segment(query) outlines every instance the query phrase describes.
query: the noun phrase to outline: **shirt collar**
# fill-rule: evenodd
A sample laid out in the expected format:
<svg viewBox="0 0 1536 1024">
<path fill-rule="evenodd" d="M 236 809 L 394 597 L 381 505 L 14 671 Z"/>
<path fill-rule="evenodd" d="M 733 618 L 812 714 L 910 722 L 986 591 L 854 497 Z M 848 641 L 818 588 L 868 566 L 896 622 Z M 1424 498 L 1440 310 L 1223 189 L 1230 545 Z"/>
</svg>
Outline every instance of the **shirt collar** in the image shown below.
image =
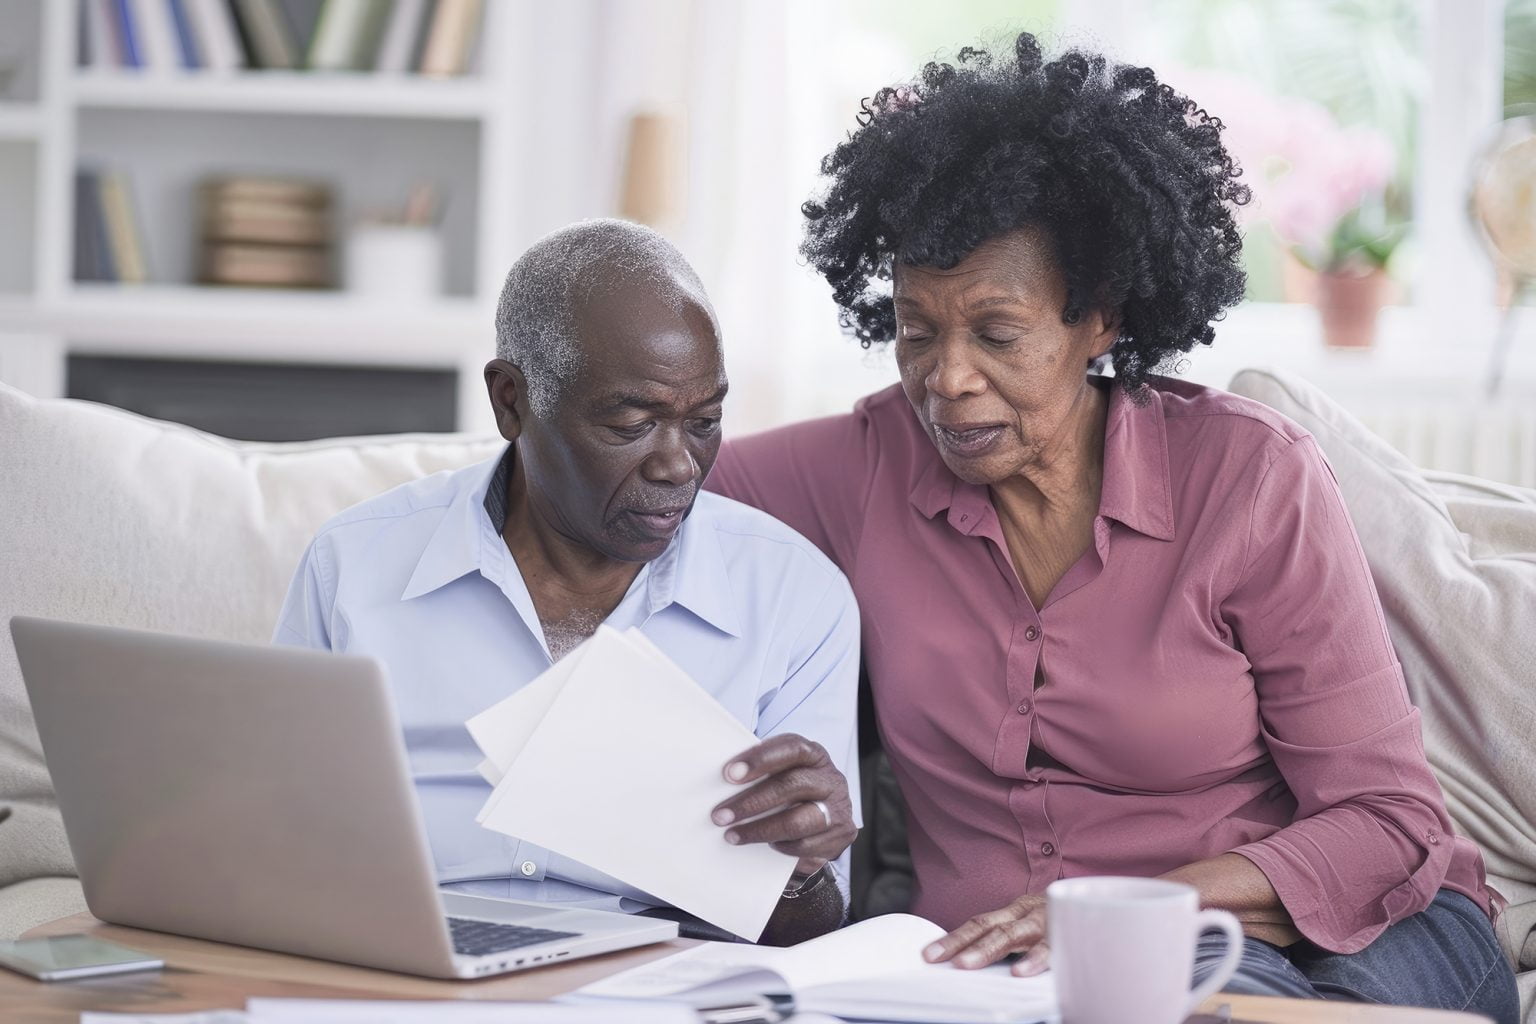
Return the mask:
<svg viewBox="0 0 1536 1024">
<path fill-rule="evenodd" d="M 1156 539 L 1170 541 L 1175 537 L 1166 431 L 1161 394 L 1154 386 L 1142 389 L 1147 403 L 1139 405 L 1121 388 L 1111 383 L 1105 434 L 1103 476 L 1099 514 Z M 947 509 L 949 522 L 963 533 L 972 534 L 993 512 L 988 488 L 960 480 L 947 467 L 930 442 L 922 465 L 915 475 L 909 498 L 913 507 L 930 520 Z"/>
<path fill-rule="evenodd" d="M 639 582 L 644 586 L 648 617 L 675 602 L 721 631 L 738 638 L 742 635 L 741 618 L 713 514 L 714 495 L 701 494 L 666 550 L 646 567 Z M 501 544 L 506 517 L 506 491 L 515 462 L 515 447 L 511 445 L 477 476 L 475 486 L 457 495 L 424 549 L 400 598 L 405 601 L 429 593 L 472 572 L 482 571 L 487 563 L 486 545 Z"/>
<path fill-rule="evenodd" d="M 513 448 L 510 444 L 501 455 L 483 464 L 474 478 L 474 486 L 455 495 L 446 513 L 428 541 L 401 595 L 401 600 L 409 600 L 435 590 L 468 574 L 482 569 L 486 544 L 489 539 L 501 544 L 500 524 L 504 523 L 506 483 L 513 461 Z M 490 495 L 498 491 L 501 499 L 493 501 Z"/>
</svg>

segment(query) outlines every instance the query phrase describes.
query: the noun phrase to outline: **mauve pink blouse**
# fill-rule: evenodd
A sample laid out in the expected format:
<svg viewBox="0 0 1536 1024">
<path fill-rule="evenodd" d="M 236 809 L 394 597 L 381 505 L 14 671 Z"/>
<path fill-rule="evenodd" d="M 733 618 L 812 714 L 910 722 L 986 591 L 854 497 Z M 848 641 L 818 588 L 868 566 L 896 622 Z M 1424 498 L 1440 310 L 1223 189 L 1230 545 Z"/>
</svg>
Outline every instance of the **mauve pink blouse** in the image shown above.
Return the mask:
<svg viewBox="0 0 1536 1024">
<path fill-rule="evenodd" d="M 882 736 L 905 797 L 916 880 L 913 911 L 949 928 L 1063 877 L 1093 874 L 1153 875 L 1234 850 L 1263 869 L 1303 935 L 1330 951 L 1357 952 L 1389 925 L 1425 908 L 1442 885 L 1464 893 L 1489 912 L 1491 898 L 1477 847 L 1455 834 L 1422 748 L 1418 711 L 1410 704 L 1363 553 L 1329 467 L 1310 434 L 1280 414 L 1237 396 L 1170 379 L 1154 379 L 1150 402 L 1139 407 L 1114 387 L 1106 425 L 1102 493 L 1092 545 L 1036 609 L 1017 580 L 987 487 L 963 483 L 946 468 L 898 386 L 867 397 L 852 412 L 727 443 L 706 486 L 774 514 L 816 543 L 849 576 L 862 611 L 864 653 Z"/>
</svg>

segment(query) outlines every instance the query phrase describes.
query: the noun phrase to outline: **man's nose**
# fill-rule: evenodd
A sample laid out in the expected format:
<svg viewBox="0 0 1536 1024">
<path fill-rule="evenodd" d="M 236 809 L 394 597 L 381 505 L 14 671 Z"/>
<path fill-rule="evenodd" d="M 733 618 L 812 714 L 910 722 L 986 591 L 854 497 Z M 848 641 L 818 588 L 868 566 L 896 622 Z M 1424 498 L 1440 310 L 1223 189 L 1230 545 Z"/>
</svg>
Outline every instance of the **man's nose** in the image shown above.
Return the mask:
<svg viewBox="0 0 1536 1024">
<path fill-rule="evenodd" d="M 923 381 L 928 392 L 946 400 L 952 401 L 985 391 L 985 381 L 971 360 L 971 346 L 961 332 L 949 332 L 936 342 L 933 363 Z"/>
<path fill-rule="evenodd" d="M 674 486 L 685 486 L 693 484 L 699 475 L 699 466 L 682 435 L 682 431 L 660 430 L 657 445 L 641 465 L 642 476 L 649 482 Z"/>
</svg>

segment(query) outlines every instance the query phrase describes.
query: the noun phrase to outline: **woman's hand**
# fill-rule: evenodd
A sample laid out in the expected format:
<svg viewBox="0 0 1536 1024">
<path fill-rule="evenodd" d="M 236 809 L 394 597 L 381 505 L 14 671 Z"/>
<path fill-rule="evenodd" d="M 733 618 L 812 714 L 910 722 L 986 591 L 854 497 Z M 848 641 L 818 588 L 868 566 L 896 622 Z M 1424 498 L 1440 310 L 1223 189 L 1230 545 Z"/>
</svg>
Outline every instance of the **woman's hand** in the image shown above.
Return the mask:
<svg viewBox="0 0 1536 1024">
<path fill-rule="evenodd" d="M 1023 953 L 1024 957 L 1013 965 L 1012 972 L 1018 976 L 1032 976 L 1044 970 L 1048 962 L 1049 948 L 1046 942 L 1046 898 L 1042 895 L 1024 895 L 998 910 L 978 915 L 926 948 L 923 953 L 924 959 L 932 963 L 951 961 L 958 967 L 968 969 L 981 968 L 997 962 L 1010 954 Z"/>
</svg>

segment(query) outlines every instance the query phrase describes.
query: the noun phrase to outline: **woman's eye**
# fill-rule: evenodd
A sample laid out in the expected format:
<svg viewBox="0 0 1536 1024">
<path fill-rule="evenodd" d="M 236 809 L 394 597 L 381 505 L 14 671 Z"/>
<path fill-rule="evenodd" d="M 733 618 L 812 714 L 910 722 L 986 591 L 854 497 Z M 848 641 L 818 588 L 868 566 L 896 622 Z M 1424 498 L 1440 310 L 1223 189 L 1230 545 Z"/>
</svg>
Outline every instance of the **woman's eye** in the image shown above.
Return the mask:
<svg viewBox="0 0 1536 1024">
<path fill-rule="evenodd" d="M 1006 346 L 1018 340 L 1019 335 L 999 332 L 983 332 L 980 336 L 983 341 L 988 344 L 993 346 L 1000 347 Z"/>
</svg>

